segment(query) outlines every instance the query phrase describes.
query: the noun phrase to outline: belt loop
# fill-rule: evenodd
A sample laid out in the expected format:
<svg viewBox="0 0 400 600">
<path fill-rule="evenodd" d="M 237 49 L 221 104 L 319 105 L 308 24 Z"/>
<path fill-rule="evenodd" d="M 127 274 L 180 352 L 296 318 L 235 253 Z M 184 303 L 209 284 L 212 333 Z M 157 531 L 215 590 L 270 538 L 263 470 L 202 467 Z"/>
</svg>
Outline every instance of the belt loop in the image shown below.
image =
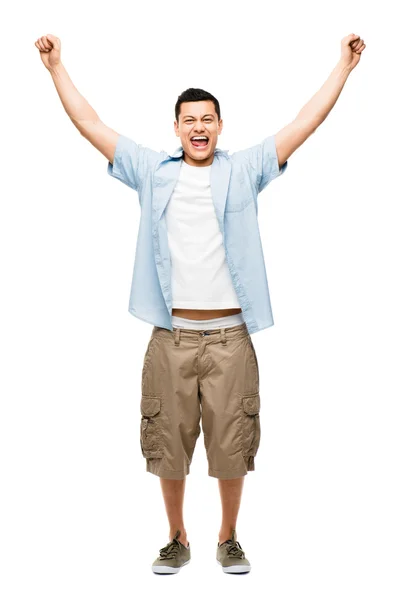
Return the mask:
<svg viewBox="0 0 400 600">
<path fill-rule="evenodd" d="M 175 331 L 175 345 L 177 345 L 178 346 L 180 342 L 180 329 L 178 326 Z"/>
<path fill-rule="evenodd" d="M 220 331 L 220 335 L 222 344 L 226 345 L 227 341 L 226 342 L 226 337 L 225 328 L 221 328 Z"/>
</svg>

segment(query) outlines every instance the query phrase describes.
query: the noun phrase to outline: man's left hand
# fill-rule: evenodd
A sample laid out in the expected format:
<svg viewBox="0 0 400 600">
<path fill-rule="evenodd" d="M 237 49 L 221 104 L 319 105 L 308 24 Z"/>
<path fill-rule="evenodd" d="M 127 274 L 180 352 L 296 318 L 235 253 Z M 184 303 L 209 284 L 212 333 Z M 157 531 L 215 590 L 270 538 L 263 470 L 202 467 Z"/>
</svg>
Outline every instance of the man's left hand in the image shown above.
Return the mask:
<svg viewBox="0 0 400 600">
<path fill-rule="evenodd" d="M 355 34 L 351 34 L 342 39 L 341 44 L 341 61 L 345 66 L 351 70 L 359 63 L 362 53 L 366 46 L 363 39 L 359 36 Z"/>
</svg>

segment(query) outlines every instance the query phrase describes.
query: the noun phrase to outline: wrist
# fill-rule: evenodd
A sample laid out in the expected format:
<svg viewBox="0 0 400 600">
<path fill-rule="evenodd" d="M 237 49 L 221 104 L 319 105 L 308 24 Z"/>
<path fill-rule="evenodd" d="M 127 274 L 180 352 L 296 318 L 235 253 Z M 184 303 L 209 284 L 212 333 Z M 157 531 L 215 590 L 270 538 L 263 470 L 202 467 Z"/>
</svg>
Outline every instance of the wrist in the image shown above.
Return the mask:
<svg viewBox="0 0 400 600">
<path fill-rule="evenodd" d="M 344 59 L 340 59 L 337 66 L 338 66 L 338 69 L 346 75 L 350 74 L 351 70 L 352 70 L 348 64 Z"/>
<path fill-rule="evenodd" d="M 62 62 L 60 61 L 57 65 L 48 67 L 48 70 L 52 76 L 55 75 L 55 76 L 59 75 L 63 68 L 64 68 Z"/>
</svg>

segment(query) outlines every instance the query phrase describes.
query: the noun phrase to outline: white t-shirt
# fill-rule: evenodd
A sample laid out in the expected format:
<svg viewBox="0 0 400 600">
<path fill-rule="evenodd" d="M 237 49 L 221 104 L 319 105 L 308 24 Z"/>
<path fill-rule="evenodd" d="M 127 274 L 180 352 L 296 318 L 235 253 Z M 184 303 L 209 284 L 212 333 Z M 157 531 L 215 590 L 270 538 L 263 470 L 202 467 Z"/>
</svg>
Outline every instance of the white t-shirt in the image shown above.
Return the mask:
<svg viewBox="0 0 400 600">
<path fill-rule="evenodd" d="M 166 221 L 171 264 L 172 308 L 210 309 L 225 308 L 240 308 L 236 292 L 233 286 L 225 255 L 222 235 L 220 231 L 211 194 L 210 178 L 211 166 L 202 167 L 190 166 L 182 159 L 180 174 L 166 209 Z"/>
</svg>

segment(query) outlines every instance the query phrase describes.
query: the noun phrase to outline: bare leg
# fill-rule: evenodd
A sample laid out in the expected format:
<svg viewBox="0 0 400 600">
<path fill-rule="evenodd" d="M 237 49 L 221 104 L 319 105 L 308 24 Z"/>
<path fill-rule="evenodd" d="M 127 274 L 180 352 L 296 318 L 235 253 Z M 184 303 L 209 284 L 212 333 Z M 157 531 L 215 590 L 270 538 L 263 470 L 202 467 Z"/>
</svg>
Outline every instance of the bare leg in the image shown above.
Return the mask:
<svg viewBox="0 0 400 600">
<path fill-rule="evenodd" d="M 179 529 L 181 533 L 179 539 L 180 542 L 186 546 L 188 545 L 186 529 L 185 529 L 183 521 L 183 504 L 186 478 L 179 480 L 160 478 L 162 491 L 170 528 L 169 540 L 171 542 L 177 531 Z"/>
<path fill-rule="evenodd" d="M 239 511 L 244 481 L 244 476 L 232 479 L 218 479 L 220 493 L 222 506 L 222 522 L 219 534 L 219 543 L 222 543 L 230 538 L 232 529 L 236 529 L 237 516 Z"/>
</svg>

